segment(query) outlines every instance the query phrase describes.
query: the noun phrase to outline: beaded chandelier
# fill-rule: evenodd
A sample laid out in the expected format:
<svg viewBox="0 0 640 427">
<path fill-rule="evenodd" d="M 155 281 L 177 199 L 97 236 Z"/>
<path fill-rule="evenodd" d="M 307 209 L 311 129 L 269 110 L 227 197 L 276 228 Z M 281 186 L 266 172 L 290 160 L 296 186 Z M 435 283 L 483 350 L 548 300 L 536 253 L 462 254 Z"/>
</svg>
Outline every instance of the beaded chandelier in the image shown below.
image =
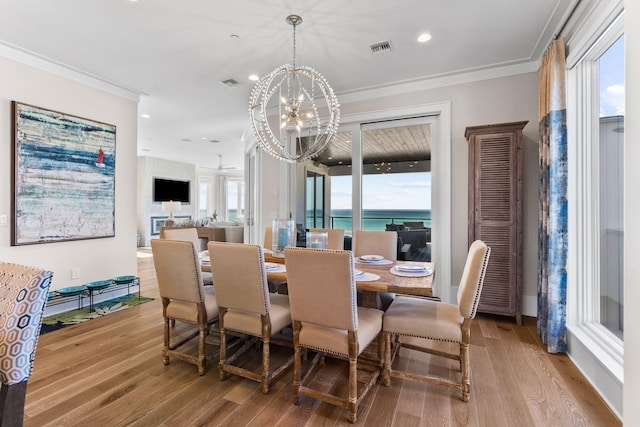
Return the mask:
<svg viewBox="0 0 640 427">
<path fill-rule="evenodd" d="M 286 18 L 286 22 L 293 26 L 293 65 L 285 64 L 260 78 L 252 90 L 250 98 L 250 115 L 252 127 L 258 142 L 268 153 L 281 160 L 293 163 L 308 160 L 319 154 L 333 138 L 337 132 L 339 120 L 339 103 L 331 87 L 325 77 L 312 68 L 305 66 L 296 66 L 296 26 L 302 23 L 302 17 L 295 15 L 291 15 Z"/>
</svg>

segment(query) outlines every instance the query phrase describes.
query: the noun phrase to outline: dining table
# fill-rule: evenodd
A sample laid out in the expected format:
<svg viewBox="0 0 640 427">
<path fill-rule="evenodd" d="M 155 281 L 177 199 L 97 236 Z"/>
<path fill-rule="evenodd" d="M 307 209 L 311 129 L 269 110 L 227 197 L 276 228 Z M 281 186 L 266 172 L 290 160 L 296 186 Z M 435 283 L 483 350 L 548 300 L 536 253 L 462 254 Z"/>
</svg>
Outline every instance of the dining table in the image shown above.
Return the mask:
<svg viewBox="0 0 640 427">
<path fill-rule="evenodd" d="M 363 305 L 374 306 L 379 306 L 378 294 L 382 292 L 429 297 L 433 297 L 433 282 L 435 274 L 435 267 L 433 263 L 429 262 L 386 260 L 379 262 L 364 262 L 355 256 L 355 269 L 366 273 L 356 276 L 356 288 L 364 293 Z M 287 278 L 286 267 L 278 269 L 267 269 L 267 277 L 269 281 L 286 282 Z M 285 264 L 285 257 L 275 256 L 268 251 L 264 253 L 265 263 L 280 264 Z M 424 267 L 427 272 L 422 274 L 416 274 L 411 272 L 405 273 L 401 270 L 402 266 L 409 266 Z M 202 263 L 202 271 L 211 272 L 210 263 Z"/>
<path fill-rule="evenodd" d="M 364 262 L 355 256 L 355 269 L 370 274 L 356 275 L 356 288 L 364 293 L 362 305 L 367 306 L 380 307 L 379 293 L 383 292 L 428 297 L 433 297 L 433 283 L 435 272 L 435 267 L 433 263 L 429 262 L 390 260 L 384 260 L 380 262 Z M 266 276 L 269 280 L 285 282 L 287 280 L 286 271 L 268 271 Z M 285 258 L 276 256 L 265 251 L 265 263 L 285 264 Z M 424 273 L 419 272 L 415 273 L 410 271 L 405 274 L 402 270 L 402 266 L 425 267 Z"/>
</svg>

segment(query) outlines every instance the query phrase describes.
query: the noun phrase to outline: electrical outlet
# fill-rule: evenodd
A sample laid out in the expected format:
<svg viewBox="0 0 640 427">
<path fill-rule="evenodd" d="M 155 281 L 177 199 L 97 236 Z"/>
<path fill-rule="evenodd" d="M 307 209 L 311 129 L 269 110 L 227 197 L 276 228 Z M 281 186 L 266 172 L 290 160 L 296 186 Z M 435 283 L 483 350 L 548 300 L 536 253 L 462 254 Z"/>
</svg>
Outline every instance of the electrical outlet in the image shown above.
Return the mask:
<svg viewBox="0 0 640 427">
<path fill-rule="evenodd" d="M 80 268 L 76 267 L 71 269 L 71 279 L 79 279 L 80 277 Z"/>
<path fill-rule="evenodd" d="M 2 214 L 4 215 L 0 215 L 0 226 L 7 226 L 8 221 L 7 216 L 8 215 Z"/>
</svg>

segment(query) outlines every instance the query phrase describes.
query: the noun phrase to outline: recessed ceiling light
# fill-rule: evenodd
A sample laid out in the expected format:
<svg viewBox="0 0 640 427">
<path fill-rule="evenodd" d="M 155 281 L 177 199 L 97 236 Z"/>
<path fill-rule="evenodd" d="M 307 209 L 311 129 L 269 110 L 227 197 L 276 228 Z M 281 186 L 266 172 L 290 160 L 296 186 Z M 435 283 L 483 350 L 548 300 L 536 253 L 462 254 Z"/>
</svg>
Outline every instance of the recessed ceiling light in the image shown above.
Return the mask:
<svg viewBox="0 0 640 427">
<path fill-rule="evenodd" d="M 144 113 L 140 115 L 142 116 L 140 117 L 144 118 L 148 118 L 152 117 L 148 114 Z"/>
<path fill-rule="evenodd" d="M 191 142 L 192 140 L 188 138 L 182 138 L 181 141 L 186 142 Z"/>
<path fill-rule="evenodd" d="M 422 33 L 417 37 L 417 41 L 420 43 L 424 43 L 428 42 L 432 38 L 431 34 L 427 33 Z"/>
<path fill-rule="evenodd" d="M 259 80 L 259 76 L 255 74 L 253 74 L 248 77 L 248 79 L 251 81 L 257 81 Z"/>
</svg>

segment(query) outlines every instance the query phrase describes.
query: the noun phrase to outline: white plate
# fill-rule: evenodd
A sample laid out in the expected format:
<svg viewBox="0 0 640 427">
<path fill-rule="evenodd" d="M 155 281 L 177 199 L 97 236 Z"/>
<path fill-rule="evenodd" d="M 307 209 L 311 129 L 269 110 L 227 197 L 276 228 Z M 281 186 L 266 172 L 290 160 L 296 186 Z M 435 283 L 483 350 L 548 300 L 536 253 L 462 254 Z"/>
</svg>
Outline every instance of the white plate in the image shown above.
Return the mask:
<svg viewBox="0 0 640 427">
<path fill-rule="evenodd" d="M 423 272 L 427 270 L 426 266 L 413 265 L 405 264 L 399 264 L 395 266 L 396 270 L 408 272 Z"/>
<path fill-rule="evenodd" d="M 266 270 L 272 270 L 277 269 L 279 268 L 279 264 L 270 262 L 265 262 L 265 266 Z"/>
<path fill-rule="evenodd" d="M 357 278 L 357 276 L 361 276 L 364 275 L 364 271 L 359 270 L 355 269 L 357 270 L 354 270 L 354 274 Z"/>
<path fill-rule="evenodd" d="M 204 263 L 210 263 L 210 257 L 208 256 L 204 256 L 202 257 L 201 258 L 201 262 Z"/>
<path fill-rule="evenodd" d="M 362 261 L 369 262 L 381 261 L 384 260 L 384 257 L 379 255 L 363 255 L 358 258 Z"/>
</svg>

